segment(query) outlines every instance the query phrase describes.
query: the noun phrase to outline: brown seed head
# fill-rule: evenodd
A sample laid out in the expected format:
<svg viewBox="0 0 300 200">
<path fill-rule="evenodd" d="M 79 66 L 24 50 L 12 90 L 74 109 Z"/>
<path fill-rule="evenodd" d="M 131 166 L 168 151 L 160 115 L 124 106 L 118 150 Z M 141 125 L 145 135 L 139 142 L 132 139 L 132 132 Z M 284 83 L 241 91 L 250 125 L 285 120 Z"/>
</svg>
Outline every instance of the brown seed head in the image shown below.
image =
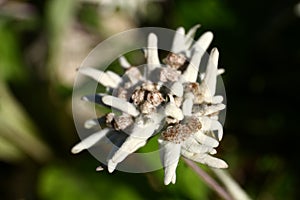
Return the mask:
<svg viewBox="0 0 300 200">
<path fill-rule="evenodd" d="M 186 57 L 182 54 L 177 54 L 170 52 L 172 53 L 169 53 L 167 57 L 163 60 L 165 64 L 169 65 L 171 68 L 178 69 L 183 65 L 184 65 L 185 61 L 186 61 Z"/>
</svg>

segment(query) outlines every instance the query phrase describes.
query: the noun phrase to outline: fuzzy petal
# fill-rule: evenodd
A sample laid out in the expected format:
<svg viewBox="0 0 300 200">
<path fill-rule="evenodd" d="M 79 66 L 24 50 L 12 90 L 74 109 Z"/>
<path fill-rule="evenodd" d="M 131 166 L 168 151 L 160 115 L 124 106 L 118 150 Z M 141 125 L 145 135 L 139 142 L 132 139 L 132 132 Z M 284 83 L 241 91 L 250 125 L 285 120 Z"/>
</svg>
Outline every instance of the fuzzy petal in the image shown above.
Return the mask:
<svg viewBox="0 0 300 200">
<path fill-rule="evenodd" d="M 143 139 L 130 136 L 129 136 L 121 146 L 118 150 L 116 150 L 112 157 L 108 161 L 108 169 L 110 173 L 113 172 L 118 163 L 122 162 L 126 157 L 134 152 L 138 149 L 146 144 L 146 140 Z"/>
<path fill-rule="evenodd" d="M 187 68 L 184 72 L 181 78 L 183 82 L 196 82 L 198 75 L 199 68 L 202 55 L 204 55 L 201 52 L 196 50 L 197 51 L 194 51 L 191 59 L 189 64 Z"/>
<path fill-rule="evenodd" d="M 134 136 L 134 137 L 146 140 L 152 136 L 155 132 L 155 130 L 157 130 L 161 124 L 160 123 L 163 117 L 163 115 L 160 116 L 156 115 L 152 115 L 150 119 L 149 119 L 145 122 L 142 123 L 144 124 L 139 124 L 139 122 L 137 122 L 135 123 L 130 131 L 130 136 Z"/>
<path fill-rule="evenodd" d="M 185 31 L 183 27 L 179 27 L 176 31 L 175 35 L 174 36 L 173 43 L 171 48 L 171 52 L 175 53 L 179 53 L 184 51 L 186 50 L 185 47 Z"/>
<path fill-rule="evenodd" d="M 218 152 L 214 149 L 211 149 L 209 152 L 209 154 L 213 155 L 217 153 Z"/>
<path fill-rule="evenodd" d="M 164 167 L 164 171 L 165 175 L 164 180 L 164 184 L 167 185 L 171 182 L 174 184 L 176 180 L 176 169 L 179 161 L 181 145 L 159 139 L 160 147 L 160 155 L 162 163 Z"/>
<path fill-rule="evenodd" d="M 200 29 L 200 24 L 196 24 L 198 25 L 193 26 L 188 32 L 186 35 L 185 40 L 185 49 L 189 49 L 194 41 L 194 37 L 196 32 L 199 27 Z"/>
<path fill-rule="evenodd" d="M 207 117 L 201 117 L 200 120 L 202 125 L 202 129 L 205 130 L 217 131 L 217 139 L 220 141 L 222 139 L 223 135 L 223 128 L 222 124 L 218 121 Z"/>
<path fill-rule="evenodd" d="M 217 70 L 217 75 L 223 75 L 221 74 L 225 73 L 225 69 L 221 68 Z"/>
<path fill-rule="evenodd" d="M 101 166 L 98 166 L 96 169 L 96 171 L 103 171 L 105 169 Z"/>
<path fill-rule="evenodd" d="M 107 95 L 102 98 L 103 103 L 110 106 L 115 108 L 126 113 L 135 117 L 139 115 L 139 112 L 134 105 L 124 100 L 113 96 Z"/>
<path fill-rule="evenodd" d="M 187 158 L 200 163 L 205 164 L 211 167 L 216 168 L 227 168 L 228 166 L 226 162 L 218 158 L 216 158 L 210 155 L 206 154 L 194 154 L 187 151 L 183 149 L 181 152 L 183 156 L 185 156 Z"/>
<path fill-rule="evenodd" d="M 126 69 L 127 69 L 131 67 L 131 65 L 128 61 L 124 56 L 122 56 L 119 58 L 119 62 L 122 67 Z"/>
<path fill-rule="evenodd" d="M 79 72 L 83 74 L 92 78 L 101 84 L 106 87 L 116 88 L 118 86 L 118 82 L 115 82 L 115 80 L 111 78 L 108 74 L 100 70 L 95 69 L 93 68 L 85 67 L 83 68 L 79 68 Z"/>
<path fill-rule="evenodd" d="M 154 33 L 150 33 L 148 37 L 148 43 L 147 56 L 147 60 L 148 68 L 149 72 L 152 72 L 155 68 L 160 66 L 160 63 L 158 55 L 157 42 L 157 37 Z"/>
<path fill-rule="evenodd" d="M 217 137 L 219 141 L 221 141 L 223 136 L 223 128 L 222 124 L 218 121 L 216 120 L 212 120 L 212 122 L 211 126 L 212 130 L 217 130 Z"/>
<path fill-rule="evenodd" d="M 117 74 L 114 72 L 110 71 L 106 71 L 106 74 L 114 81 L 116 85 L 118 85 L 122 82 L 122 78 Z"/>
<path fill-rule="evenodd" d="M 204 54 L 209 46 L 213 39 L 213 33 L 209 31 L 201 35 L 202 36 L 198 39 L 193 47 L 195 49 L 200 52 L 202 52 L 202 56 Z"/>
<path fill-rule="evenodd" d="M 195 140 L 202 144 L 204 144 L 208 146 L 214 147 L 214 148 L 218 146 L 219 144 L 219 142 L 215 139 L 206 135 L 201 131 L 196 132 L 193 136 L 195 139 Z"/>
<path fill-rule="evenodd" d="M 222 110 L 225 109 L 226 105 L 225 107 L 225 104 L 211 104 L 213 105 L 209 105 L 205 110 L 203 114 L 206 115 L 210 115 L 214 113 Z"/>
<path fill-rule="evenodd" d="M 71 151 L 74 154 L 81 152 L 81 151 L 89 148 L 96 144 L 99 141 L 111 130 L 107 128 L 102 130 L 101 130 L 91 135 L 84 139 L 79 143 L 72 148 Z"/>
<path fill-rule="evenodd" d="M 108 163 L 107 167 L 110 174 L 111 173 L 115 170 L 115 169 L 118 163 L 116 163 L 111 160 L 109 160 Z"/>
<path fill-rule="evenodd" d="M 163 115 L 157 114 L 153 114 L 150 119 L 149 119 L 145 121 L 146 122 L 137 120 L 130 131 L 131 133 L 129 137 L 123 142 L 119 145 L 120 147 L 119 149 L 118 146 L 114 146 L 110 153 L 109 152 L 108 161 L 108 168 L 109 172 L 113 172 L 116 167 L 118 163 L 122 162 L 125 158 L 134 152 L 141 147 L 145 145 L 148 138 L 151 137 L 160 124 L 159 123 L 162 119 Z"/>
<path fill-rule="evenodd" d="M 164 183 L 165 185 L 169 185 L 171 181 L 174 185 L 176 181 L 176 170 L 178 163 L 179 162 L 175 163 L 174 163 L 165 167 L 164 170 Z"/>
<path fill-rule="evenodd" d="M 210 54 L 206 70 L 205 76 L 201 85 L 203 86 L 201 87 L 205 87 L 205 94 L 203 94 L 207 97 L 213 97 L 216 91 L 217 73 L 218 60 L 219 58 L 219 53 L 217 49 L 215 48 L 213 48 Z"/>
<path fill-rule="evenodd" d="M 185 141 L 182 143 L 182 149 L 186 149 L 184 150 L 194 153 L 204 153 L 211 152 L 213 148 L 211 146 L 203 145 L 205 144 L 200 144 L 192 137 L 189 138 Z"/>
<path fill-rule="evenodd" d="M 133 85 L 137 83 L 142 80 L 143 80 L 142 74 L 141 73 L 137 67 L 133 67 L 129 69 L 125 72 L 125 74 L 131 82 L 132 84 Z"/>
</svg>

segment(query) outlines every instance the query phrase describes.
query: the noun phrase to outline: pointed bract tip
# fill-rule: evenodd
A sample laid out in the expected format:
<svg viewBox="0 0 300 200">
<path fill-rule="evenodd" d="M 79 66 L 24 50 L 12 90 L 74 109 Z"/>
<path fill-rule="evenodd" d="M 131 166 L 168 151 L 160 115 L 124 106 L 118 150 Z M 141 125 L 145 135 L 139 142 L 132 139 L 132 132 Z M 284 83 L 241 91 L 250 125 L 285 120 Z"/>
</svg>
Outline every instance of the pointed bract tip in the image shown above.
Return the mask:
<svg viewBox="0 0 300 200">
<path fill-rule="evenodd" d="M 207 35 L 205 36 L 209 37 L 213 38 L 213 35 L 214 37 L 213 33 L 210 31 L 205 32 L 203 35 Z"/>
<path fill-rule="evenodd" d="M 197 29 L 201 27 L 201 24 L 197 24 L 192 27 L 193 28 Z"/>
<path fill-rule="evenodd" d="M 211 54 L 212 54 L 219 57 L 219 52 L 217 48 L 215 46 L 213 49 L 212 47 Z"/>
<path fill-rule="evenodd" d="M 76 145 L 71 149 L 71 153 L 75 154 L 80 153 L 83 149 L 77 147 L 79 146 Z"/>
<path fill-rule="evenodd" d="M 81 99 L 81 100 L 85 101 L 89 101 L 89 100 L 86 96 L 82 96 Z"/>
<path fill-rule="evenodd" d="M 94 120 L 92 119 L 90 120 L 85 121 L 84 126 L 86 129 L 89 129 L 96 126 L 97 125 L 99 124 Z"/>
<path fill-rule="evenodd" d="M 153 44 L 155 48 L 157 45 L 157 35 L 153 33 L 150 33 L 148 37 L 148 47 L 153 47 Z"/>
<path fill-rule="evenodd" d="M 108 167 L 107 165 L 109 173 L 112 173 L 115 169 L 117 164 L 115 163 L 111 160 L 108 161 Z"/>
<path fill-rule="evenodd" d="M 105 169 L 101 166 L 98 166 L 96 169 L 96 171 L 103 171 Z"/>
<path fill-rule="evenodd" d="M 176 29 L 176 33 L 179 33 L 183 35 L 185 34 L 185 29 L 183 27 L 179 27 Z"/>
<path fill-rule="evenodd" d="M 176 183 L 176 174 L 174 174 L 172 178 L 172 182 L 171 180 L 172 184 L 174 184 Z"/>
<path fill-rule="evenodd" d="M 195 49 L 199 51 L 203 54 L 207 49 L 211 43 L 213 39 L 213 33 L 209 31 L 204 33 L 201 36 L 196 42 L 193 47 Z"/>
<path fill-rule="evenodd" d="M 166 179 L 165 177 L 164 181 L 164 185 L 169 185 L 171 181 L 171 179 Z"/>
<path fill-rule="evenodd" d="M 219 68 L 217 72 L 218 74 L 219 75 L 223 75 L 221 74 L 225 73 L 225 69 L 221 68 L 220 69 Z"/>
<path fill-rule="evenodd" d="M 220 165 L 219 164 L 218 168 L 223 169 L 229 168 L 228 167 L 228 165 L 225 161 L 221 160 Z"/>
<path fill-rule="evenodd" d="M 131 66 L 131 65 L 128 61 L 124 56 L 120 56 L 122 57 L 119 57 L 119 62 L 122 67 L 126 69 L 130 68 Z"/>
<path fill-rule="evenodd" d="M 175 184 L 176 182 L 176 173 L 174 173 L 173 176 L 167 176 L 165 175 L 164 181 L 164 185 L 169 185 L 170 183 Z"/>
</svg>

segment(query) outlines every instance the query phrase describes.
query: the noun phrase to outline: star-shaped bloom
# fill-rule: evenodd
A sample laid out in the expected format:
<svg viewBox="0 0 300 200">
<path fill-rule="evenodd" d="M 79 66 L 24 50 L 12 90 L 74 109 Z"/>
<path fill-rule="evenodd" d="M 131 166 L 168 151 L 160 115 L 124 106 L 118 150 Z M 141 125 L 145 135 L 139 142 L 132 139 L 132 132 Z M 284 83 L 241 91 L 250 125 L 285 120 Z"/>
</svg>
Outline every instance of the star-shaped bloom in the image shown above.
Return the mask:
<svg viewBox="0 0 300 200">
<path fill-rule="evenodd" d="M 225 71 L 217 68 L 219 53 L 217 49 L 213 48 L 209 57 L 205 73 L 199 74 L 199 68 L 201 60 L 212 40 L 213 36 L 211 32 L 205 32 L 196 42 L 192 39 L 199 25 L 196 25 L 186 35 L 183 28 L 177 29 L 171 51 L 164 61 L 165 65 L 161 64 L 158 54 L 158 37 L 152 33 L 148 35 L 148 44 L 145 53 L 147 68 L 143 71 L 133 66 L 123 56 L 119 59 L 121 66 L 126 70 L 123 77 L 111 71 L 102 71 L 91 68 L 80 68 L 79 72 L 94 79 L 107 88 L 107 93 L 84 96 L 83 100 L 89 101 L 116 109 L 120 114 L 112 112 L 102 117 L 86 121 L 85 127 L 90 128 L 99 124 L 104 124 L 105 128 L 89 136 L 73 147 L 72 152 L 77 153 L 94 145 L 108 137 L 115 145 L 107 157 L 107 167 L 109 172 L 113 172 L 119 163 L 123 161 L 128 156 L 145 145 L 149 139 L 162 130 L 159 140 L 161 157 L 165 172 L 165 184 L 176 183 L 176 168 L 181 155 L 189 159 L 218 168 L 224 168 L 228 165 L 223 161 L 212 156 L 216 152 L 215 148 L 218 146 L 223 134 L 222 124 L 218 120 L 219 112 L 225 108 L 222 96 L 215 95 L 216 91 L 217 76 Z"/>
</svg>

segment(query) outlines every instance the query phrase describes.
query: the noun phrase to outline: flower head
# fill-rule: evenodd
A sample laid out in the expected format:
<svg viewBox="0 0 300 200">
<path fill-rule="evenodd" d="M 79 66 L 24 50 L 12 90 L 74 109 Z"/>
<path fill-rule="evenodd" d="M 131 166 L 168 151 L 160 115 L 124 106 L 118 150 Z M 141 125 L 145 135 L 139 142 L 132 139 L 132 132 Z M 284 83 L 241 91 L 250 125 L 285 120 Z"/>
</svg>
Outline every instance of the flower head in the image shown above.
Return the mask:
<svg viewBox="0 0 300 200">
<path fill-rule="evenodd" d="M 165 185 L 176 182 L 176 168 L 181 155 L 189 159 L 218 168 L 227 168 L 227 163 L 211 155 L 216 154 L 215 148 L 218 146 L 223 134 L 222 124 L 218 121 L 218 113 L 225 108 L 222 96 L 215 96 L 217 76 L 224 71 L 217 68 L 219 53 L 217 49 L 213 48 L 209 57 L 205 73 L 199 75 L 199 68 L 201 60 L 212 40 L 213 36 L 211 32 L 205 32 L 195 43 L 193 39 L 196 30 L 200 26 L 196 25 L 186 35 L 183 28 L 177 29 L 170 54 L 163 60 L 165 64 L 161 64 L 158 54 L 158 40 L 156 35 L 152 33 L 148 35 L 148 45 L 145 54 L 147 63 L 146 68 L 143 72 L 138 68 L 133 66 L 122 56 L 119 60 L 121 65 L 126 71 L 122 78 L 113 72 L 109 71 L 101 71 L 91 68 L 80 68 L 79 72 L 94 79 L 106 87 L 111 94 L 99 94 L 83 97 L 83 100 L 90 101 L 116 109 L 118 113 L 112 112 L 101 118 L 89 120 L 84 125 L 89 128 L 101 122 L 105 125 L 104 129 L 86 138 L 72 148 L 72 153 L 77 153 L 94 145 L 105 137 L 113 138 L 116 144 L 108 156 L 107 161 L 108 172 L 113 172 L 117 165 L 129 155 L 145 145 L 149 138 L 161 131 L 161 135 L 158 141 L 160 145 L 160 153 L 165 172 Z"/>
</svg>

